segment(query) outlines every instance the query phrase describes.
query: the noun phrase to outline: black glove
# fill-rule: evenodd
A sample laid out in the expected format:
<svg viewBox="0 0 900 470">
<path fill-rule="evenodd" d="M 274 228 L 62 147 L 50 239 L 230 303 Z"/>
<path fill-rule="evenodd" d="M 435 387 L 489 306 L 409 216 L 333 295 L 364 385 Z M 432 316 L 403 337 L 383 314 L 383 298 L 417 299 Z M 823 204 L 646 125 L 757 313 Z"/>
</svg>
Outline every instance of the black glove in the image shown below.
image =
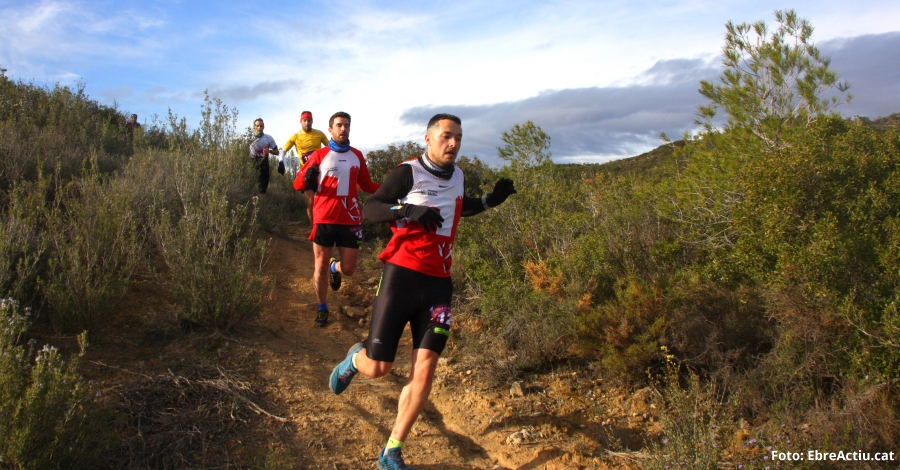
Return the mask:
<svg viewBox="0 0 900 470">
<path fill-rule="evenodd" d="M 516 192 L 513 181 L 507 178 L 502 178 L 496 182 L 493 192 L 487 195 L 486 200 L 487 205 L 491 207 L 497 206 L 505 201 L 511 194 L 515 194 Z"/>
<path fill-rule="evenodd" d="M 413 221 L 420 223 L 427 232 L 434 231 L 442 227 L 443 218 L 438 211 L 431 207 L 407 204 L 402 207 L 402 215 Z"/>
<path fill-rule="evenodd" d="M 305 184 L 305 189 L 315 191 L 318 189 L 318 183 L 319 169 L 318 165 L 312 165 L 306 172 L 304 176 Z"/>
<path fill-rule="evenodd" d="M 278 173 L 283 174 L 281 175 L 285 174 L 285 166 L 283 161 L 279 161 L 278 164 L 277 169 Z"/>
</svg>

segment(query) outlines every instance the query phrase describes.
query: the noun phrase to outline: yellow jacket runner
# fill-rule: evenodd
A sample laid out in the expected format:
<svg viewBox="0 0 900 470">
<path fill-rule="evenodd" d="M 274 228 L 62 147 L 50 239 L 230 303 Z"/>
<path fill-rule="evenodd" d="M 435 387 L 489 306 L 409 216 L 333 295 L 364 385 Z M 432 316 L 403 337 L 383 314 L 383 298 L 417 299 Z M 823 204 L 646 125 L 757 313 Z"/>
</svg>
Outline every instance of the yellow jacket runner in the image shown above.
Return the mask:
<svg viewBox="0 0 900 470">
<path fill-rule="evenodd" d="M 306 132 L 301 129 L 298 132 L 291 136 L 283 147 L 285 153 L 296 145 L 298 155 L 300 155 L 301 165 L 305 164 L 310 154 L 323 146 L 327 147 L 330 139 L 321 131 L 312 128 L 310 132 Z"/>
</svg>

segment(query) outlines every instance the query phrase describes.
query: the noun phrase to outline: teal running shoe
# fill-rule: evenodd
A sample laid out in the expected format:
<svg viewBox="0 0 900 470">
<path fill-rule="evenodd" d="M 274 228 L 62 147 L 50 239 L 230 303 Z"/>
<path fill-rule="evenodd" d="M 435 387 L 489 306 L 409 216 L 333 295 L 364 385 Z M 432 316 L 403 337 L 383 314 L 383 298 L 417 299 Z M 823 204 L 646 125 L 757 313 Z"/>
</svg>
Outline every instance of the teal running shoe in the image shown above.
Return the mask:
<svg viewBox="0 0 900 470">
<path fill-rule="evenodd" d="M 377 468 L 380 470 L 413 470 L 415 469 L 405 464 L 401 452 L 401 448 L 394 448 L 389 450 L 381 449 L 377 463 Z"/>
<path fill-rule="evenodd" d="M 329 386 L 332 392 L 338 395 L 342 393 L 349 385 L 351 381 L 358 371 L 352 364 L 352 359 L 354 355 L 363 349 L 363 343 L 355 343 L 349 350 L 344 360 L 335 367 L 330 375 Z"/>
</svg>

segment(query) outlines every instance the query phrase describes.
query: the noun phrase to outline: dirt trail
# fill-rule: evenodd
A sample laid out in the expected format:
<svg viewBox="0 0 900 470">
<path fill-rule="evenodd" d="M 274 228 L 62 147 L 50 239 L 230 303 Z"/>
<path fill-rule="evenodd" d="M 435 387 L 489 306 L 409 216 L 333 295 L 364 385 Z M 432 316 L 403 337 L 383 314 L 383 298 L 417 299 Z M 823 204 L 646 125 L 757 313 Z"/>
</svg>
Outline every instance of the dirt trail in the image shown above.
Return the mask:
<svg viewBox="0 0 900 470">
<path fill-rule="evenodd" d="M 396 401 L 409 369 L 410 341 L 408 334 L 403 338 L 394 372 L 385 378 L 375 379 L 359 376 L 342 396 L 334 396 L 327 387 L 327 380 L 334 365 L 343 359 L 349 347 L 366 336 L 368 315 L 361 321 L 341 312 L 349 308 L 357 316 L 369 310 L 380 273 L 360 269 L 352 278 L 345 277 L 341 290 L 329 294 L 330 319 L 325 329 L 313 326 L 316 304 L 311 282 L 313 259 L 310 242 L 304 236 L 308 228 L 300 226 L 293 230 L 290 237 L 273 239 L 273 252 L 267 271 L 275 277 L 275 284 L 260 318 L 262 325 L 245 329 L 241 336 L 258 344 L 262 358 L 259 374 L 277 386 L 269 400 L 289 404 L 284 415 L 296 423 L 300 439 L 310 442 L 304 460 L 313 460 L 325 468 L 372 468 L 374 457 L 388 439 L 396 412 Z M 497 449 L 471 438 L 471 423 L 461 421 L 453 411 L 454 404 L 445 405 L 449 389 L 438 386 L 432 396 L 433 400 L 417 423 L 404 450 L 405 458 L 418 469 L 491 469 L 498 462 Z"/>
<path fill-rule="evenodd" d="M 330 293 L 329 304 L 332 313 L 326 328 L 313 327 L 315 299 L 311 284 L 313 260 L 310 244 L 305 238 L 308 228 L 299 226 L 286 238 L 275 239 L 268 271 L 278 279 L 260 319 L 267 330 L 249 328 L 244 334 L 269 353 L 261 374 L 278 384 L 276 401 L 289 404 L 289 416 L 316 445 L 309 455 L 326 468 L 372 468 L 373 457 L 388 439 L 395 415 L 397 398 L 409 371 L 411 342 L 407 328 L 393 373 L 381 380 L 358 376 L 342 396 L 332 395 L 326 383 L 333 366 L 342 359 L 351 345 L 367 336 L 368 323 L 339 312 L 347 307 L 357 314 L 369 312 L 380 272 L 360 269 L 352 278 L 346 278 L 340 292 Z M 585 412 L 595 411 L 601 400 L 594 396 L 594 382 L 581 381 L 569 372 L 548 378 L 549 383 L 532 387 L 530 397 L 511 398 L 506 390 L 482 391 L 450 352 L 443 356 L 429 404 L 417 422 L 404 449 L 405 459 L 419 469 L 470 469 L 605 468 L 609 463 L 584 455 L 599 454 L 604 442 L 631 438 L 626 413 L 640 421 L 646 418 L 646 400 L 626 401 L 623 395 L 615 397 L 616 413 L 627 420 L 623 428 L 606 428 L 585 418 Z M 521 443 L 514 444 L 518 431 Z"/>
<path fill-rule="evenodd" d="M 345 279 L 340 291 L 329 293 L 330 317 L 325 329 L 313 326 L 316 304 L 311 282 L 313 259 L 307 226 L 291 226 L 286 237 L 272 237 L 272 254 L 266 269 L 272 280 L 260 318 L 241 327 L 234 338 L 226 339 L 205 334 L 155 341 L 150 327 L 137 325 L 138 319 L 167 310 L 154 283 L 138 283 L 122 309 L 142 316 L 122 314 L 111 340 L 90 351 L 85 374 L 105 383 L 110 393 L 135 374 L 178 374 L 177 365 L 210 360 L 214 363 L 236 364 L 236 370 L 251 371 L 247 377 L 260 407 L 277 418 L 258 415 L 252 425 L 256 437 L 250 442 L 233 438 L 217 445 L 225 445 L 243 461 L 254 461 L 273 452 L 296 468 L 345 470 L 374 468 L 374 456 L 387 440 L 395 417 L 397 398 L 409 371 L 410 341 L 408 329 L 401 344 L 393 373 L 379 380 L 358 376 L 344 394 L 335 397 L 327 387 L 327 378 L 351 345 L 367 336 L 369 311 L 380 271 L 365 269 L 362 257 L 356 275 Z M 407 461 L 418 470 L 620 468 L 630 463 L 633 454 L 609 452 L 629 447 L 652 414 L 645 398 L 629 398 L 621 391 L 604 391 L 598 380 L 572 369 L 526 379 L 512 396 L 509 390 L 486 390 L 452 347 L 442 356 L 430 401 L 414 427 L 403 450 Z M 352 318 L 342 311 L 364 318 Z"/>
</svg>

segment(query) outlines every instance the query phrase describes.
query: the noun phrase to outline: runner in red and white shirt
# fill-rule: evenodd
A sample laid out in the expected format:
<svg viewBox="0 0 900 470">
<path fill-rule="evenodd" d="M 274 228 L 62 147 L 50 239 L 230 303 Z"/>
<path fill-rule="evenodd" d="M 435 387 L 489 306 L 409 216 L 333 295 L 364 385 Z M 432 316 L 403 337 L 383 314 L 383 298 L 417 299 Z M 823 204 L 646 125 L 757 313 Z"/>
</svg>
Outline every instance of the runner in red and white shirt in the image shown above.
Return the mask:
<svg viewBox="0 0 900 470">
<path fill-rule="evenodd" d="M 386 376 L 392 369 L 401 336 L 408 323 L 411 331 L 413 347 L 410 376 L 398 399 L 398 413 L 389 440 L 378 456 L 378 468 L 409 468 L 403 461 L 401 450 L 403 442 L 427 402 L 439 356 L 445 347 L 451 328 L 452 281 L 450 275 L 453 245 L 460 217 L 474 215 L 502 203 L 516 191 L 511 180 L 503 178 L 497 182 L 492 193 L 480 198 L 464 197 L 464 175 L 454 165 L 462 138 L 461 121 L 457 116 L 439 113 L 429 121 L 425 138 L 427 149 L 426 154 L 396 166 L 363 208 L 364 218 L 376 222 L 392 222 L 393 237 L 379 257 L 385 264 L 372 312 L 369 336 L 366 340 L 351 347 L 345 359 L 335 367 L 328 385 L 335 394 L 343 393 L 358 372 L 373 378 Z"/>
<path fill-rule="evenodd" d="M 313 241 L 315 267 L 313 279 L 318 305 L 315 325 L 324 327 L 328 319 L 327 299 L 327 284 L 331 285 L 332 290 L 338 290 L 341 284 L 341 275 L 351 275 L 355 272 L 359 247 L 362 242 L 362 213 L 357 188 L 369 193 L 374 193 L 380 185 L 372 181 L 362 153 L 349 145 L 350 115 L 344 112 L 337 112 L 329 120 L 329 131 L 332 137 L 328 146 L 313 152 L 298 174 L 294 182 L 294 189 L 298 191 L 315 191 L 313 202 L 313 226 L 309 239 Z M 340 261 L 332 257 L 332 249 L 336 244 L 340 254 Z M 329 279 L 326 283 L 326 273 Z"/>
</svg>

